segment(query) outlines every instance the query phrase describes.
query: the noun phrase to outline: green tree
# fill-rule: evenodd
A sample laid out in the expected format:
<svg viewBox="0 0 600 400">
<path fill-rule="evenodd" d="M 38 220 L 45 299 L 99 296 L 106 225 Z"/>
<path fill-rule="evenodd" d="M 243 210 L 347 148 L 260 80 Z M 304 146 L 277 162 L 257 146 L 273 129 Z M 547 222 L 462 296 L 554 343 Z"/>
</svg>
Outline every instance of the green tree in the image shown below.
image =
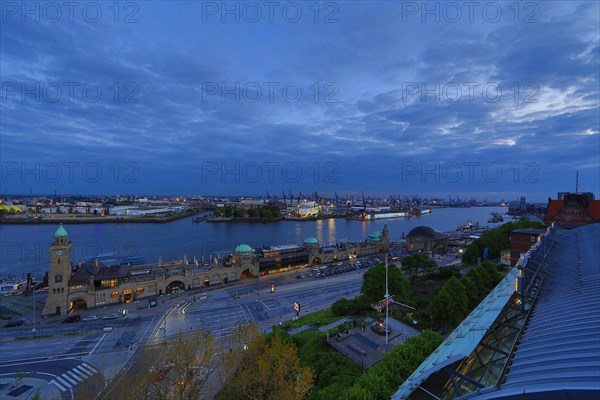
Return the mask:
<svg viewBox="0 0 600 400">
<path fill-rule="evenodd" d="M 468 299 L 465 288 L 456 277 L 452 276 L 444 285 L 432 301 L 430 307 L 430 311 L 436 325 L 445 328 L 449 326 L 457 326 L 464 318 L 468 311 Z"/>
<path fill-rule="evenodd" d="M 411 273 L 415 273 L 420 270 L 422 270 L 423 274 L 432 272 L 438 268 L 437 263 L 429 258 L 426 254 L 422 253 L 417 253 L 405 256 L 402 260 L 402 265 L 405 269 Z"/>
<path fill-rule="evenodd" d="M 481 302 L 482 298 L 480 296 L 478 288 L 474 281 L 468 276 L 463 276 L 460 280 L 461 284 L 464 286 L 466 295 L 468 300 L 468 305 L 469 309 L 473 309 Z"/>
<path fill-rule="evenodd" d="M 363 293 L 364 299 L 370 303 L 375 303 L 383 299 L 385 294 L 386 272 L 386 268 L 384 264 L 380 264 L 372 267 L 364 273 L 361 291 Z M 400 269 L 394 264 L 390 264 L 388 268 L 388 287 L 390 295 L 394 295 L 396 300 L 405 302 L 408 298 L 409 281 L 402 273 Z"/>
</svg>

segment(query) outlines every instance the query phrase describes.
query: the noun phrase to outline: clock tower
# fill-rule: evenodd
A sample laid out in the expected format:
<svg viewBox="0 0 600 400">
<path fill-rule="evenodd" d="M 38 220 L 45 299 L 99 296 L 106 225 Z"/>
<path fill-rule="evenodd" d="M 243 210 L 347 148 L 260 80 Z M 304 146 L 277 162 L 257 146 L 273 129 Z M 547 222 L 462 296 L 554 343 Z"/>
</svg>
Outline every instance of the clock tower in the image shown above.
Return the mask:
<svg viewBox="0 0 600 400">
<path fill-rule="evenodd" d="M 69 289 L 68 284 L 71 276 L 72 268 L 71 262 L 72 252 L 72 245 L 68 238 L 68 234 L 61 223 L 54 235 L 54 241 L 50 246 L 50 266 L 48 296 L 44 309 L 43 314 L 48 315 L 54 314 L 61 315 L 66 315 L 69 309 L 68 302 L 68 297 Z"/>
</svg>

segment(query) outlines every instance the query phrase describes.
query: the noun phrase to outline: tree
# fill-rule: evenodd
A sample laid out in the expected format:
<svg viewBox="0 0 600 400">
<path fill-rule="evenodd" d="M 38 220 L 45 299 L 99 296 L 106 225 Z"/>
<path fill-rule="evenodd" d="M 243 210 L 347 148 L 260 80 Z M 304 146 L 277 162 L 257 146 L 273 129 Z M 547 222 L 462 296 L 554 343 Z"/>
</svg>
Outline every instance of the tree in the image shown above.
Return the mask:
<svg viewBox="0 0 600 400">
<path fill-rule="evenodd" d="M 411 273 L 415 273 L 422 269 L 423 274 L 432 272 L 438 268 L 437 263 L 429 258 L 426 254 L 422 253 L 417 253 L 405 256 L 402 260 L 402 265 L 405 269 Z"/>
<path fill-rule="evenodd" d="M 286 343 L 281 333 L 277 333 L 268 339 L 264 336 L 260 336 L 247 345 L 242 352 L 242 358 L 234 374 L 217 398 L 223 400 L 278 400 L 282 399 L 291 400 L 300 400 L 308 393 L 314 380 L 313 371 L 309 368 L 301 366 L 294 343 Z"/>
<path fill-rule="evenodd" d="M 456 277 L 452 276 L 444 285 L 432 301 L 430 307 L 430 311 L 435 323 L 445 329 L 448 325 L 455 326 L 459 324 L 464 318 L 468 311 L 468 300 L 465 288 Z"/>
<path fill-rule="evenodd" d="M 384 264 L 380 264 L 372 267 L 364 273 L 361 291 L 363 293 L 365 300 L 371 303 L 375 303 L 383 299 L 385 294 L 386 272 L 386 268 Z M 388 287 L 390 295 L 395 295 L 395 299 L 399 301 L 406 301 L 408 294 L 409 282 L 396 265 L 390 264 L 388 268 Z"/>
<path fill-rule="evenodd" d="M 205 332 L 197 331 L 190 335 L 184 335 L 181 331 L 169 342 L 144 348 L 141 352 L 140 359 L 135 368 L 131 369 L 129 373 L 121 375 L 118 381 L 111 390 L 110 397 L 126 400 L 136 400 L 140 399 L 151 400 L 167 399 L 190 400 L 199 398 L 211 385 L 211 377 L 221 365 L 218 345 L 214 338 Z M 94 393 L 78 392 L 80 398 L 89 398 L 96 397 Z"/>
<path fill-rule="evenodd" d="M 467 276 L 463 276 L 460 280 L 461 284 L 464 286 L 466 295 L 468 300 L 468 305 L 469 309 L 473 309 L 481 302 L 482 298 L 479 294 L 479 291 L 477 286 L 473 280 Z"/>
</svg>

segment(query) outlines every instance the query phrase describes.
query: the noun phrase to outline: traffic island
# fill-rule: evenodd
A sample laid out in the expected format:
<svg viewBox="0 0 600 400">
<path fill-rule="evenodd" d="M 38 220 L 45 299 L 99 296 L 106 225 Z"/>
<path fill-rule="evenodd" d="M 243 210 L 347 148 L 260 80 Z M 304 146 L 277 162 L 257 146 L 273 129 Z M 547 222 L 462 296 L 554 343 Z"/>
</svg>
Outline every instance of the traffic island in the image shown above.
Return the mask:
<svg viewBox="0 0 600 400">
<path fill-rule="evenodd" d="M 16 378 L 6 379 L 0 379 L 0 398 L 4 399 L 23 400 L 34 398 L 42 400 L 51 400 L 60 398 L 60 392 L 54 385 L 43 379 L 24 377 L 19 383 Z"/>
</svg>

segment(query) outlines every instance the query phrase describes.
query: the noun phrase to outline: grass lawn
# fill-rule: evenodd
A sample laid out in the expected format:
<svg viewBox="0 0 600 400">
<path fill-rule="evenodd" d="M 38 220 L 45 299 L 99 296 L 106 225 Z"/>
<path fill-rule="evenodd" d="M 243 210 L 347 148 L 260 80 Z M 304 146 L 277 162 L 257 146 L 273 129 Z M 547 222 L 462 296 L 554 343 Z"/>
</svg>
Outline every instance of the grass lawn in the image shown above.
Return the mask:
<svg viewBox="0 0 600 400">
<path fill-rule="evenodd" d="M 334 322 L 344 317 L 334 315 L 331 311 L 331 307 L 323 310 L 300 317 L 297 321 L 288 321 L 282 324 L 282 327 L 284 330 L 297 328 L 306 325 L 311 325 L 320 326 L 329 324 Z"/>
</svg>

